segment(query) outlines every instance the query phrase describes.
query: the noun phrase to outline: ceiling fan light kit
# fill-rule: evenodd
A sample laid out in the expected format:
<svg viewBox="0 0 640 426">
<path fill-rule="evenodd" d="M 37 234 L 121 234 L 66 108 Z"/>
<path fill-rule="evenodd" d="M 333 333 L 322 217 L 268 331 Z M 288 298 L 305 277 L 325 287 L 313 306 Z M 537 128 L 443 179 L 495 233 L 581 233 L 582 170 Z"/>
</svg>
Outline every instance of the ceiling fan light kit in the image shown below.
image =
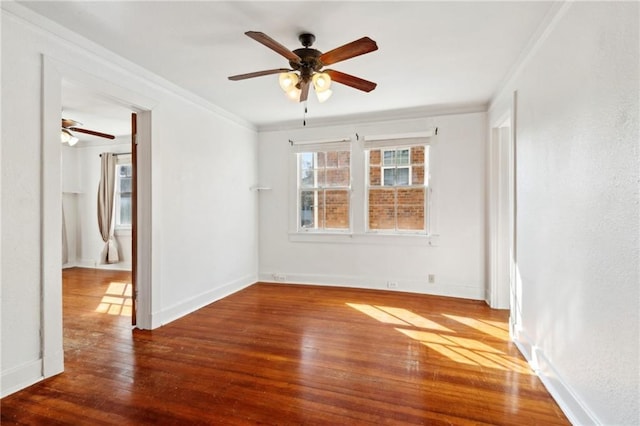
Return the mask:
<svg viewBox="0 0 640 426">
<path fill-rule="evenodd" d="M 231 76 L 230 80 L 235 81 L 273 74 L 279 74 L 278 80 L 280 86 L 289 99 L 299 102 L 307 101 L 310 86 L 312 85 L 319 102 L 325 102 L 332 94 L 331 85 L 332 81 L 343 84 L 362 91 L 369 92 L 376 88 L 377 84 L 348 74 L 333 70 L 322 70 L 324 66 L 332 64 L 364 54 L 369 53 L 378 49 L 376 42 L 366 36 L 324 53 L 310 47 L 315 40 L 315 35 L 308 33 L 299 34 L 299 40 L 304 47 L 292 51 L 262 32 L 249 31 L 244 34 L 288 59 L 291 69 L 285 69 L 281 68 Z"/>
<path fill-rule="evenodd" d="M 68 143 L 69 146 L 74 146 L 79 140 L 78 138 L 74 136 L 67 130 L 63 128 L 61 131 L 61 143 Z"/>
<path fill-rule="evenodd" d="M 81 128 L 82 123 L 69 119 L 62 118 L 61 125 L 61 143 L 67 143 L 71 146 L 73 146 L 80 140 L 73 135 L 72 131 L 77 132 L 83 133 L 91 135 L 108 139 L 115 139 L 115 136 L 108 134 L 87 129 Z"/>
</svg>

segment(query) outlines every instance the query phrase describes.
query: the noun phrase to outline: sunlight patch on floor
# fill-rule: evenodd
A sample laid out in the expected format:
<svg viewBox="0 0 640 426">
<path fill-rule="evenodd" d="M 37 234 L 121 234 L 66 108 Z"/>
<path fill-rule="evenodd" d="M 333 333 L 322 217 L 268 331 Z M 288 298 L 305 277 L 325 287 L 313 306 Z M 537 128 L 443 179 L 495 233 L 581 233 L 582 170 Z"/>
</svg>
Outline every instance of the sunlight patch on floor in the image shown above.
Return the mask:
<svg viewBox="0 0 640 426">
<path fill-rule="evenodd" d="M 379 321 L 387 324 L 404 325 L 410 326 L 411 324 L 371 305 L 347 303 L 348 306 L 361 312 Z"/>
<path fill-rule="evenodd" d="M 477 320 L 477 319 L 452 315 L 443 314 L 445 317 L 473 328 L 484 333 L 505 341 L 510 341 L 508 325 L 490 321 Z"/>
<path fill-rule="evenodd" d="M 454 333 L 452 330 L 433 321 L 423 317 L 408 310 L 407 309 L 381 306 L 377 306 L 375 307 L 386 312 L 416 327 Z"/>
<path fill-rule="evenodd" d="M 495 346 L 490 345 L 487 341 L 457 336 L 456 331 L 444 326 L 433 320 L 425 318 L 413 312 L 402 308 L 386 307 L 363 304 L 346 303 L 348 306 L 361 312 L 385 324 L 395 325 L 394 330 L 420 343 L 455 362 L 468 365 L 484 367 L 526 374 L 534 374 L 527 362 L 515 356 L 508 355 L 505 351 L 497 348 L 506 345 L 509 340 L 508 326 L 499 322 L 478 320 L 473 318 L 445 314 L 441 315 L 450 322 L 452 320 L 464 326 L 472 328 L 498 340 L 494 342 Z"/>
<path fill-rule="evenodd" d="M 130 283 L 116 282 L 111 282 L 108 287 L 98 306 L 95 311 L 101 313 L 112 315 L 126 316 L 131 317 L 132 313 L 132 301 L 131 297 L 132 293 L 132 286 Z"/>
</svg>

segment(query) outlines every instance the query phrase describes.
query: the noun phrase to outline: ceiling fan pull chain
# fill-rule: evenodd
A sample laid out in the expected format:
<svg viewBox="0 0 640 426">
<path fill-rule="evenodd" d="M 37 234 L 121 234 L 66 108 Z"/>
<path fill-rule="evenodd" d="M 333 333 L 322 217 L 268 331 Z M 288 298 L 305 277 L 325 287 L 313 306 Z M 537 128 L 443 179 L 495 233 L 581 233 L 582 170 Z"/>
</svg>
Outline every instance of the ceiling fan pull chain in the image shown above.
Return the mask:
<svg viewBox="0 0 640 426">
<path fill-rule="evenodd" d="M 306 115 L 308 111 L 306 103 L 305 103 L 303 119 L 303 126 L 306 126 Z"/>
</svg>

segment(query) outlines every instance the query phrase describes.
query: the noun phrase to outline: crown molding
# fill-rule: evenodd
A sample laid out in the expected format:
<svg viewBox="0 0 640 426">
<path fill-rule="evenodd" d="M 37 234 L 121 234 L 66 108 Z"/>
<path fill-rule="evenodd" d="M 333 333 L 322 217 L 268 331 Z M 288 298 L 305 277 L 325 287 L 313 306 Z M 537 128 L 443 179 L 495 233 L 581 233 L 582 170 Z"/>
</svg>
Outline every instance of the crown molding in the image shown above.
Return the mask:
<svg viewBox="0 0 640 426">
<path fill-rule="evenodd" d="M 60 43 L 73 51 L 81 51 L 83 55 L 105 68 L 127 73 L 154 89 L 168 92 L 234 123 L 251 130 L 256 131 L 256 125 L 222 108 L 168 80 L 131 61 L 53 21 L 35 12 L 13 0 L 0 0 L 0 6 L 2 14 L 29 25 L 40 33 L 53 38 Z"/>
<path fill-rule="evenodd" d="M 526 65 L 537 52 L 549 36 L 552 31 L 557 25 L 560 19 L 564 16 L 566 12 L 572 5 L 574 1 L 570 0 L 565 2 L 564 0 L 553 3 L 549 10 L 514 63 L 501 81 L 488 104 L 488 110 L 492 109 L 496 101 L 520 74 Z"/>
<path fill-rule="evenodd" d="M 415 119 L 427 117 L 449 115 L 455 115 L 471 113 L 486 112 L 488 107 L 488 103 L 466 103 L 460 104 L 433 105 L 411 108 L 381 111 L 369 113 L 355 114 L 320 118 L 316 119 L 306 119 L 307 125 L 304 127 L 301 120 L 292 120 L 281 122 L 258 125 L 258 132 L 264 132 L 288 130 L 306 128 L 317 128 L 321 127 L 345 125 L 356 123 L 362 124 Z"/>
</svg>

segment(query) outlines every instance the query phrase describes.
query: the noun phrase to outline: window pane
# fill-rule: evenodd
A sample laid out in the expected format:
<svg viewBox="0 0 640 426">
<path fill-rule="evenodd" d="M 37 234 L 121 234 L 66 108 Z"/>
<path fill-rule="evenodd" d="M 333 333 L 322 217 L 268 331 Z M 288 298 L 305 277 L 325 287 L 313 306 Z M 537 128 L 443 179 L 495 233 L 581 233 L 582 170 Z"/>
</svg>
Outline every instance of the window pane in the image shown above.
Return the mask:
<svg viewBox="0 0 640 426">
<path fill-rule="evenodd" d="M 316 224 L 316 221 L 314 217 L 317 210 L 315 203 L 316 196 L 315 198 L 316 191 L 302 191 L 300 197 L 300 226 L 303 228 L 315 228 Z"/>
<path fill-rule="evenodd" d="M 127 226 L 131 225 L 131 194 L 129 193 L 127 194 L 121 194 L 120 199 L 120 218 L 119 225 L 123 225 Z"/>
<path fill-rule="evenodd" d="M 395 182 L 395 169 L 393 168 L 386 168 L 381 170 L 383 170 L 383 185 L 386 186 L 393 186 Z"/>
<path fill-rule="evenodd" d="M 384 151 L 383 154 L 383 165 L 386 166 L 391 166 L 395 165 L 395 151 Z"/>
<path fill-rule="evenodd" d="M 403 188 L 397 190 L 397 225 L 399 230 L 424 230 L 425 222 L 425 188 Z"/>
<path fill-rule="evenodd" d="M 123 193 L 130 193 L 132 190 L 132 179 L 130 178 L 120 178 L 120 192 Z"/>
<path fill-rule="evenodd" d="M 349 229 L 349 193 L 345 190 L 327 190 L 325 193 L 325 227 L 332 229 Z"/>
<path fill-rule="evenodd" d="M 323 168 L 316 171 L 316 181 L 315 186 L 318 187 L 322 187 L 326 186 L 326 178 L 327 170 Z"/>
<path fill-rule="evenodd" d="M 418 146 L 416 147 L 412 147 L 411 150 L 411 156 L 412 164 L 419 165 L 425 164 L 425 147 L 423 146 Z"/>
<path fill-rule="evenodd" d="M 400 185 L 404 186 L 409 185 L 409 168 L 407 167 L 401 167 L 403 168 L 399 168 L 395 169 L 396 182 L 396 185 Z"/>
<path fill-rule="evenodd" d="M 327 152 L 325 153 L 326 157 L 326 167 L 330 168 L 337 167 L 338 165 L 338 152 Z"/>
<path fill-rule="evenodd" d="M 349 168 L 337 168 L 335 169 L 328 169 L 326 172 L 326 186 L 330 187 L 333 186 L 349 186 Z"/>
<path fill-rule="evenodd" d="M 313 153 L 301 153 L 299 159 L 300 157 L 300 183 L 302 187 L 312 187 L 314 184 L 314 160 Z"/>
<path fill-rule="evenodd" d="M 380 165 L 381 158 L 380 155 L 380 150 L 371 150 L 369 153 L 369 164 L 372 165 Z"/>
<path fill-rule="evenodd" d="M 346 167 L 346 168 L 350 167 L 350 152 L 348 151 L 342 151 L 338 153 L 338 167 Z"/>
<path fill-rule="evenodd" d="M 421 185 L 425 183 L 424 178 L 424 166 L 413 166 L 412 169 L 412 184 L 415 185 Z"/>
<path fill-rule="evenodd" d="M 369 176 L 369 181 L 370 185 L 375 186 L 380 186 L 381 184 L 381 168 L 379 167 L 370 167 Z"/>
<path fill-rule="evenodd" d="M 396 151 L 396 165 L 409 165 L 409 149 L 405 149 L 401 150 Z"/>
<path fill-rule="evenodd" d="M 120 165 L 119 167 L 118 176 L 123 177 L 131 177 L 132 175 L 132 166 L 129 164 L 125 164 L 127 165 Z"/>
<path fill-rule="evenodd" d="M 369 189 L 369 229 L 376 230 L 391 230 L 395 229 L 395 190 L 391 189 Z"/>
</svg>

